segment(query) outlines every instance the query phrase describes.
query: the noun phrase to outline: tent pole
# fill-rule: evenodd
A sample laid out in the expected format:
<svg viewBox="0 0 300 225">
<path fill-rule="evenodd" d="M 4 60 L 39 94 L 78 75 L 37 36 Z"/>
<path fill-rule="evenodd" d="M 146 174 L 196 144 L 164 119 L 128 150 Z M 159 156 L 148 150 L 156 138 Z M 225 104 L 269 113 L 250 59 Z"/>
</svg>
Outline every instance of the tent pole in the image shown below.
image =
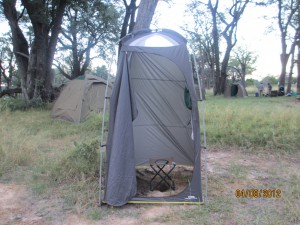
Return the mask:
<svg viewBox="0 0 300 225">
<path fill-rule="evenodd" d="M 106 114 L 106 110 L 107 102 L 106 102 L 109 97 L 107 96 L 108 92 L 109 80 L 110 77 L 113 60 L 114 54 L 112 54 L 110 63 L 108 72 L 109 71 L 106 82 L 105 96 L 104 103 L 102 119 L 101 135 L 100 142 L 100 156 L 99 181 L 99 206 L 103 205 L 102 204 L 102 176 L 103 158 L 103 150 L 106 145 L 104 145 L 104 133 Z"/>
<path fill-rule="evenodd" d="M 207 172 L 208 174 L 207 167 L 207 151 L 206 134 L 206 126 L 204 114 L 204 105 L 202 93 L 201 83 L 198 71 L 198 67 L 197 65 L 194 50 L 193 52 L 193 59 L 196 73 L 197 77 L 198 85 L 199 89 L 201 106 L 202 122 L 203 126 L 204 146 L 204 154 L 205 172 L 205 202 L 207 205 L 208 201 L 208 179 Z"/>
</svg>

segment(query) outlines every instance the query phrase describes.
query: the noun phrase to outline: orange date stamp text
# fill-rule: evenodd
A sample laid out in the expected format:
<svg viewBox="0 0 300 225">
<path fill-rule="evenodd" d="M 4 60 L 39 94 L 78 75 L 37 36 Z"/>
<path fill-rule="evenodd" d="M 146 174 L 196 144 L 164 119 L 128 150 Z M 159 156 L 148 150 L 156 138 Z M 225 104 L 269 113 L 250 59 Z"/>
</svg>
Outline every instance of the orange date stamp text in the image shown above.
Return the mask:
<svg viewBox="0 0 300 225">
<path fill-rule="evenodd" d="M 235 196 L 238 198 L 281 198 L 282 191 L 279 189 L 240 189 L 242 190 L 238 189 L 235 192 Z"/>
</svg>

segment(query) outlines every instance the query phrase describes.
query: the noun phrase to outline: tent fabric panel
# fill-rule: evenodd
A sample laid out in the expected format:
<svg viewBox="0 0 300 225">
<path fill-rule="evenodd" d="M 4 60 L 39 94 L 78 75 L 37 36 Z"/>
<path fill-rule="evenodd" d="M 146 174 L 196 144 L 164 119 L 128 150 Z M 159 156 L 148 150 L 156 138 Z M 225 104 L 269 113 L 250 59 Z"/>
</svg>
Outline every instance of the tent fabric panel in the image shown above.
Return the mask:
<svg viewBox="0 0 300 225">
<path fill-rule="evenodd" d="M 145 53 L 135 52 L 131 58 L 131 63 L 129 68 L 132 73 L 131 75 L 130 73 L 131 79 L 146 79 L 166 81 L 172 81 L 176 82 L 177 81 L 186 82 L 185 77 L 184 79 L 183 73 L 177 65 L 169 59 L 160 55 L 155 54 L 151 53 Z"/>
<path fill-rule="evenodd" d="M 133 52 L 137 53 L 140 52 L 146 54 L 153 54 L 162 56 L 173 62 L 184 75 L 184 78 L 190 93 L 194 105 L 197 105 L 197 99 L 195 91 L 190 91 L 192 89 L 194 90 L 194 83 L 192 69 L 191 64 L 189 60 L 189 55 L 186 46 L 184 45 L 169 47 L 162 48 L 158 47 L 153 47 L 151 48 L 149 47 L 127 46 L 127 43 L 124 43 L 124 46 L 122 46 L 121 52 L 125 52 L 123 53 L 126 54 L 126 52 Z M 192 110 L 193 116 L 194 118 L 198 117 L 198 109 L 194 109 L 196 110 Z M 184 44 L 186 43 L 185 41 Z"/>
<path fill-rule="evenodd" d="M 134 93 L 135 99 L 137 106 L 138 115 L 134 122 L 135 127 L 136 126 L 157 125 L 185 127 L 189 125 L 191 120 L 191 112 L 186 106 L 184 100 L 184 93 L 185 83 L 147 80 L 131 80 L 134 87 Z"/>
<path fill-rule="evenodd" d="M 78 98 L 82 98 L 83 93 L 84 89 L 84 82 L 79 80 L 73 80 L 75 81 L 70 81 L 63 90 L 61 94 L 55 104 L 57 108 L 63 108 L 73 110 L 75 110 L 79 108 L 78 102 Z"/>
<path fill-rule="evenodd" d="M 52 118 L 60 119 L 76 123 L 80 123 L 86 119 L 90 112 L 99 112 L 103 110 L 103 105 L 106 86 L 106 82 L 102 78 L 90 75 L 80 76 L 80 79 L 70 80 L 60 94 L 53 107 L 51 113 Z M 108 87 L 108 93 L 112 92 L 110 84 Z"/>
<path fill-rule="evenodd" d="M 136 163 L 139 164 L 150 158 L 155 158 L 155 153 L 158 158 L 169 155 L 175 158 L 178 163 L 187 164 L 193 164 L 193 156 L 194 154 L 191 136 L 191 111 L 185 106 L 184 97 L 184 92 L 186 84 L 183 74 L 173 62 L 161 56 L 150 54 L 136 53 L 132 53 L 130 64 L 130 77 L 132 80 L 132 85 L 137 107 L 138 115 L 133 124 L 134 130 L 135 149 Z M 150 136 L 153 139 L 149 140 Z"/>
<path fill-rule="evenodd" d="M 137 184 L 136 177 L 134 157 L 133 129 L 132 124 L 133 118 L 129 79 L 127 71 L 127 64 L 126 57 L 124 54 L 119 56 L 122 63 L 118 68 L 117 77 L 110 100 L 110 112 L 108 138 L 106 149 L 107 153 L 106 158 L 106 174 L 108 174 L 106 177 L 105 200 L 109 205 L 120 206 L 126 204 L 136 193 Z"/>
<path fill-rule="evenodd" d="M 84 90 L 82 106 L 81 113 L 80 121 L 84 121 L 92 111 L 98 113 L 102 111 L 103 109 L 104 100 L 105 92 L 105 84 L 98 82 L 91 81 L 87 81 L 85 84 L 85 90 Z"/>
<path fill-rule="evenodd" d="M 72 122 L 79 123 L 80 121 L 80 113 L 82 105 L 82 101 L 79 101 L 82 99 L 84 88 L 84 81 L 78 80 L 73 80 L 68 83 L 59 96 L 54 105 L 51 113 L 51 117 L 54 118 L 63 119 Z"/>
<path fill-rule="evenodd" d="M 193 144 L 189 141 L 191 138 L 191 129 L 183 128 L 172 127 L 150 126 L 143 127 L 137 126 L 139 127 L 134 127 L 134 131 L 135 159 L 137 165 L 144 164 L 148 164 L 150 159 L 167 159 L 172 157 L 177 164 L 188 165 L 193 165 L 194 162 L 193 157 L 194 159 Z"/>
</svg>

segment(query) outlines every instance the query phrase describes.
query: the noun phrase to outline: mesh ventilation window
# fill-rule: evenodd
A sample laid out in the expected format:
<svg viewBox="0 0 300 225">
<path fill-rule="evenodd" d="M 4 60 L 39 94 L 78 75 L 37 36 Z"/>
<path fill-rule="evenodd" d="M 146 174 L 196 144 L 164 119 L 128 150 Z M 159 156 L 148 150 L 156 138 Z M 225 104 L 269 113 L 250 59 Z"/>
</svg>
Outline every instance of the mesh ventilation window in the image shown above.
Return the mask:
<svg viewBox="0 0 300 225">
<path fill-rule="evenodd" d="M 167 36 L 161 34 L 155 33 L 145 36 L 142 37 L 135 40 L 128 45 L 132 46 L 151 47 L 168 47 L 175 46 L 179 45 L 179 43 Z"/>
</svg>

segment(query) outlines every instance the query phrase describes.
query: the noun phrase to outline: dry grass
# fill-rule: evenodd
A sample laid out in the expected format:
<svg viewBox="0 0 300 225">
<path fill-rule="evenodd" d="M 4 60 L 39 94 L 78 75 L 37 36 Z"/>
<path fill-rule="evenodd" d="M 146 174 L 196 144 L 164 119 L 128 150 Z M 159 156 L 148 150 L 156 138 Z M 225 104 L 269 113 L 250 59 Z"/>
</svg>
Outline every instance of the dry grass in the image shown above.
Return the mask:
<svg viewBox="0 0 300 225">
<path fill-rule="evenodd" d="M 299 172 L 300 158 L 300 105 L 295 103 L 293 98 L 259 98 L 251 97 L 244 99 L 226 99 L 219 97 L 208 96 L 205 105 L 209 159 L 208 167 L 209 171 L 208 189 L 209 201 L 206 206 L 196 206 L 184 205 L 178 206 L 128 205 L 121 208 L 97 207 L 98 187 L 98 169 L 94 167 L 91 171 L 86 167 L 91 165 L 85 155 L 84 149 L 94 149 L 93 144 L 99 142 L 101 119 L 101 115 L 94 115 L 86 122 L 78 125 L 50 119 L 48 110 L 30 110 L 26 112 L 17 111 L 13 112 L 2 111 L 0 115 L 0 182 L 19 183 L 25 184 L 35 193 L 34 202 L 39 207 L 42 201 L 44 207 L 36 211 L 46 213 L 54 209 L 57 213 L 49 213 L 48 221 L 54 221 L 57 216 L 68 218 L 67 213 L 74 212 L 80 214 L 71 216 L 79 224 L 95 223 L 106 224 L 219 224 L 300 224 L 300 176 Z M 235 189 L 281 189 L 282 193 L 281 198 L 236 198 Z M 51 204 L 62 204 L 52 209 Z M 51 201 L 51 199 L 62 199 L 62 201 Z"/>
</svg>

